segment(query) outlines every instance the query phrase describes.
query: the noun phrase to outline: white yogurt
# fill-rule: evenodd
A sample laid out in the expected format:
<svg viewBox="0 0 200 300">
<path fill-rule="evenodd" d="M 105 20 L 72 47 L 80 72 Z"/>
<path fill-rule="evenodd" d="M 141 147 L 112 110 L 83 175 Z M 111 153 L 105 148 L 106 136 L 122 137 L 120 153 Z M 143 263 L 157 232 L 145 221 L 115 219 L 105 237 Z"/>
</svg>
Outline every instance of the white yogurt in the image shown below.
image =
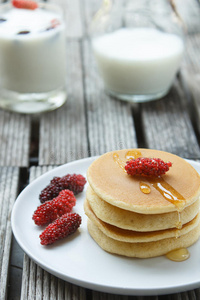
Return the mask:
<svg viewBox="0 0 200 300">
<path fill-rule="evenodd" d="M 178 70 L 184 50 L 184 45 L 182 39 L 175 35 L 162 32 L 155 29 L 147 28 L 138 28 L 132 29 L 124 28 L 109 34 L 94 38 L 92 42 L 94 52 L 100 72 L 102 75 L 106 89 L 116 94 L 145 95 L 161 94 L 169 89 Z"/>
<path fill-rule="evenodd" d="M 61 17 L 56 11 L 52 11 L 45 8 L 38 8 L 34 10 L 22 9 L 18 9 L 11 6 L 5 6 L 5 8 L 0 10 L 0 18 L 6 21 L 0 21 L 0 83 L 1 89 L 12 91 L 19 93 L 45 93 L 62 87 L 65 83 L 65 74 L 66 70 L 65 59 L 65 41 L 64 26 Z M 52 20 L 57 20 L 59 24 L 52 29 Z"/>
</svg>

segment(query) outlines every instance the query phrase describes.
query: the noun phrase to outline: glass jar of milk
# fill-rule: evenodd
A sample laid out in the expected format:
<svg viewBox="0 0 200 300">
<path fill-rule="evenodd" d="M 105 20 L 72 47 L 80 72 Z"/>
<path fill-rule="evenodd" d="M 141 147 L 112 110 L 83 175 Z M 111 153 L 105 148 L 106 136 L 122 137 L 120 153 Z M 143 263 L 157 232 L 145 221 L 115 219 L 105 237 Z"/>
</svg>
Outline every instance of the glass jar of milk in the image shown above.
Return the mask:
<svg viewBox="0 0 200 300">
<path fill-rule="evenodd" d="M 168 2 L 160 0 L 155 1 L 151 0 L 127 1 L 123 6 L 121 1 L 104 0 L 102 6 L 93 19 L 91 26 L 92 47 L 96 60 L 98 68 L 103 80 L 107 93 L 119 99 L 135 102 L 145 102 L 161 98 L 168 93 L 173 83 L 175 77 L 179 69 L 184 50 L 183 32 L 177 21 Z"/>
<path fill-rule="evenodd" d="M 65 85 L 66 75 L 65 29 L 60 8 L 51 4 L 32 2 L 37 6 L 33 9 L 25 8 L 19 8 L 14 5 L 19 2 L 15 1 L 0 5 L 0 107 L 12 111 L 23 113 L 39 113 L 52 110 L 61 106 L 66 100 L 66 89 Z"/>
</svg>

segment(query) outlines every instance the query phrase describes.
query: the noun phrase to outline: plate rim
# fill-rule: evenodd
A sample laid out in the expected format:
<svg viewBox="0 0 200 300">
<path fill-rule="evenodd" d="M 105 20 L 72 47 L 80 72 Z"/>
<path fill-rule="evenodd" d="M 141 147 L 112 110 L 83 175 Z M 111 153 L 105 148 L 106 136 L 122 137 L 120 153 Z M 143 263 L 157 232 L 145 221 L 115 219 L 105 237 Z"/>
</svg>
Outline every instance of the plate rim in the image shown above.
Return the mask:
<svg viewBox="0 0 200 300">
<path fill-rule="evenodd" d="M 104 284 L 91 283 L 90 281 L 84 279 L 80 280 L 76 278 L 71 277 L 55 270 L 53 270 L 46 265 L 41 262 L 41 259 L 37 259 L 37 255 L 34 255 L 23 243 L 19 237 L 14 222 L 15 214 L 17 209 L 20 204 L 20 199 L 27 190 L 32 188 L 32 185 L 34 185 L 38 182 L 45 177 L 50 176 L 58 171 L 66 166 L 83 163 L 91 163 L 100 156 L 92 156 L 76 160 L 63 164 L 52 169 L 39 176 L 30 182 L 20 193 L 17 197 L 15 202 L 12 208 L 11 217 L 11 228 L 17 242 L 23 251 L 39 266 L 51 274 L 63 280 L 84 288 L 95 290 L 100 292 L 104 292 L 121 295 L 140 296 L 148 296 L 170 294 L 180 292 L 182 292 L 200 287 L 200 279 L 195 281 L 188 282 L 188 285 L 182 284 L 176 285 L 168 287 L 152 287 L 134 288 L 120 287 L 112 286 Z M 200 168 L 200 162 L 195 161 L 191 159 L 187 159 L 183 158 L 193 166 Z"/>
</svg>

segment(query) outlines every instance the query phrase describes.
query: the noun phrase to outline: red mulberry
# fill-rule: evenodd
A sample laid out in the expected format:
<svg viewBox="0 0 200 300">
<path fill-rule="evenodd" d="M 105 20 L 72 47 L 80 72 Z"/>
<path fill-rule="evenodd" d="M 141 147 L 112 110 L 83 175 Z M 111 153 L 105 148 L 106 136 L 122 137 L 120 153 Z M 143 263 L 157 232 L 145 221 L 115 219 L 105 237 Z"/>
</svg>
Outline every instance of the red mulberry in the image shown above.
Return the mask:
<svg viewBox="0 0 200 300">
<path fill-rule="evenodd" d="M 153 177 L 158 177 L 165 174 L 169 169 L 172 165 L 172 163 L 170 162 L 165 163 L 164 161 L 159 158 L 150 158 L 140 157 L 136 159 L 132 159 L 128 161 L 127 162 L 125 168 L 127 174 L 132 175 L 148 176 Z"/>
<path fill-rule="evenodd" d="M 62 177 L 54 177 L 51 181 L 49 185 L 44 189 L 42 191 L 40 194 L 39 198 L 42 204 L 44 202 L 52 199 L 58 195 L 61 190 L 68 189 L 72 191 L 73 191 L 74 194 L 77 194 L 83 191 L 84 186 L 86 182 L 86 178 L 79 174 L 69 174 Z"/>
<path fill-rule="evenodd" d="M 61 217 L 57 219 L 52 223 L 47 226 L 40 236 L 42 246 L 43 245 L 48 245 L 53 243 L 58 240 L 62 239 L 72 234 L 77 230 L 81 223 L 81 217 L 79 214 L 73 213 L 68 213 L 66 214 L 65 214 Z"/>
<path fill-rule="evenodd" d="M 35 223 L 35 224 L 40 226 L 45 225 L 55 220 L 64 214 L 71 212 L 71 211 L 73 207 L 76 203 L 76 199 L 74 196 L 73 192 L 69 190 L 62 190 L 57 197 L 52 200 L 48 201 L 43 204 L 40 205 L 34 213 L 33 215 L 33 219 Z"/>
</svg>

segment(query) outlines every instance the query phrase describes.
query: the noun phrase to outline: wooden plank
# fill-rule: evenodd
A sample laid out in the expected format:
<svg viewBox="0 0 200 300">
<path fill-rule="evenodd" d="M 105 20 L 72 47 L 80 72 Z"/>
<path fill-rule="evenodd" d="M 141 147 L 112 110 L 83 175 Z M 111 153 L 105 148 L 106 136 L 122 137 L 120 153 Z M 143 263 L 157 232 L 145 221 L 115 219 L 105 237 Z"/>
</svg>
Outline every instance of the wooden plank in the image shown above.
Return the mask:
<svg viewBox="0 0 200 300">
<path fill-rule="evenodd" d="M 30 135 L 31 121 L 30 116 L 11 113 L 0 110 L 0 141 L 1 145 L 0 158 L 0 166 L 16 166 L 25 167 L 29 165 L 29 145 Z"/>
<path fill-rule="evenodd" d="M 8 285 L 7 283 L 8 288 L 7 297 L 9 299 L 16 300 L 20 300 L 21 288 L 22 269 L 23 263 L 24 253 L 23 251 L 18 244 L 14 236 L 12 238 L 12 243 L 10 256 L 8 280 Z"/>
<path fill-rule="evenodd" d="M 191 290 L 191 291 L 182 292 L 177 294 L 173 294 L 168 296 L 168 300 L 197 300 L 195 290 Z"/>
<path fill-rule="evenodd" d="M 188 112 L 186 98 L 182 89 L 178 81 L 176 81 L 173 88 L 167 96 L 160 100 L 143 104 L 141 105 L 142 113 L 142 120 L 144 128 L 144 134 L 146 139 L 146 143 L 147 147 L 167 151 L 178 155 L 187 158 L 191 158 L 195 159 L 200 157 L 200 151 L 197 139 L 194 132 Z"/>
<path fill-rule="evenodd" d="M 119 27 L 122 22 L 121 13 L 123 11 L 123 7 L 126 3 L 122 0 L 115 1 L 115 2 L 111 1 L 93 0 L 94 1 L 83 0 L 84 5 L 83 6 L 83 14 L 85 30 L 85 36 L 90 36 L 93 31 L 93 25 L 94 19 L 99 28 L 101 27 L 98 25 L 103 25 L 102 28 L 106 25 L 108 20 L 109 25 L 109 12 L 111 11 L 115 14 L 116 18 L 112 18 L 113 25 L 117 28 Z M 102 19 L 102 15 L 105 16 L 106 14 L 106 17 Z"/>
<path fill-rule="evenodd" d="M 71 38 L 81 38 L 83 35 L 83 30 L 82 13 L 81 0 L 51 0 L 48 2 L 54 3 L 58 5 L 62 8 L 63 17 L 64 17 L 66 28 L 66 37 Z"/>
<path fill-rule="evenodd" d="M 192 113 L 195 124 L 198 131 L 200 134 L 200 64 L 199 66 L 200 56 L 199 50 L 200 46 L 200 34 L 195 34 L 187 36 L 186 43 L 186 53 L 184 62 L 182 70 L 182 75 L 184 83 L 186 89 L 189 89 L 189 94 L 190 94 L 193 106 Z"/>
<path fill-rule="evenodd" d="M 194 74 L 193 72 L 189 72 L 187 71 L 182 73 L 185 87 L 187 89 L 189 89 L 189 93 L 191 98 L 191 106 L 190 108 L 194 124 L 200 135 L 200 75 L 198 74 Z"/>
<path fill-rule="evenodd" d="M 94 291 L 92 293 L 92 299 L 97 300 L 129 300 L 131 298 L 132 300 L 136 300 L 136 297 L 131 297 L 119 295 L 110 294 L 106 293 L 102 293 Z"/>
<path fill-rule="evenodd" d="M 196 300 L 197 299 L 196 296 L 195 290 L 191 290 L 191 291 L 186 292 L 188 296 L 188 299 L 191 300 Z"/>
<path fill-rule="evenodd" d="M 196 74 L 196 73 L 199 74 L 200 70 L 199 60 L 200 58 L 199 48 L 200 46 L 200 33 L 197 34 L 189 35 L 188 35 L 186 39 L 186 51 L 184 63 L 184 68 L 185 68 L 190 72 Z"/>
<path fill-rule="evenodd" d="M 100 76 L 97 70 L 93 55 L 91 49 L 90 43 L 87 40 L 83 42 L 83 51 L 84 55 L 83 59 L 84 63 L 84 80 L 86 100 L 86 108 L 88 132 L 89 148 L 91 156 L 98 155 L 111 150 L 135 147 L 137 147 L 137 144 L 132 113 L 132 107 L 130 103 L 117 100 L 106 95 L 103 86 Z"/>
<path fill-rule="evenodd" d="M 199 19 L 200 11 L 200 3 L 198 3 L 198 0 L 184 0 L 184 4 L 182 0 L 165 0 L 159 1 L 155 0 L 147 1 L 149 0 L 135 1 L 128 0 L 125 2 L 126 10 L 130 12 L 141 9 L 141 8 L 146 9 L 146 11 L 150 10 L 152 12 L 152 16 L 161 22 L 161 24 L 167 26 L 166 20 L 170 17 L 172 22 L 176 25 L 180 26 L 184 33 L 192 33 L 199 32 L 200 24 L 200 17 Z M 131 23 L 131 19 L 133 19 L 133 15 L 130 14 L 127 20 L 130 25 Z M 172 5 L 171 7 L 170 2 L 174 4 L 174 10 L 172 10 Z M 170 28 L 173 29 L 173 27 Z"/>
<path fill-rule="evenodd" d="M 95 291 L 92 292 L 92 299 L 95 300 L 196 300 L 198 299 L 200 289 L 195 289 L 197 290 L 194 290 L 178 293 L 168 295 L 152 296 L 128 296 L 118 295 L 103 293 Z"/>
<path fill-rule="evenodd" d="M 80 43 L 76 41 L 68 41 L 67 44 L 67 87 L 68 99 L 64 106 L 53 112 L 45 114 L 41 116 L 39 150 L 39 164 L 42 165 L 49 164 L 56 165 L 61 164 L 88 156 L 86 125 L 84 102 L 84 97 L 81 66 L 82 68 Z"/>
<path fill-rule="evenodd" d="M 196 299 L 200 299 L 200 288 L 198 289 L 196 289 L 194 290 L 196 295 Z"/>
<path fill-rule="evenodd" d="M 19 169 L 16 167 L 0 167 L 0 240 L 0 288 L 0 299 L 5 300 L 7 293 L 7 286 L 9 266 L 10 257 L 11 243 L 12 236 L 11 223 L 11 212 L 17 193 L 18 182 L 19 174 Z"/>
<path fill-rule="evenodd" d="M 64 281 L 50 274 L 44 270 L 36 264 L 25 254 L 24 256 L 23 269 L 22 279 L 21 296 L 21 300 L 60 300 L 67 299 L 86 300 L 86 293 L 84 289 L 71 284 Z M 52 169 L 54 166 L 31 167 L 30 172 L 30 182 L 39 176 Z"/>
<path fill-rule="evenodd" d="M 91 23 L 93 19 L 93 18 L 99 9 L 101 9 L 102 5 L 103 5 L 103 1 L 101 0 L 96 0 L 90 1 L 86 0 L 82 0 L 83 2 L 83 12 L 84 26 L 85 26 L 84 30 L 85 36 L 89 36 L 90 35 Z"/>
<path fill-rule="evenodd" d="M 200 25 L 200 17 L 199 19 L 200 13 L 200 3 L 198 3 L 198 0 L 184 0 L 184 6 L 182 0 L 174 0 L 177 10 L 182 19 L 184 23 L 184 27 L 186 28 L 188 34 L 189 33 L 194 33 L 199 31 Z"/>
</svg>

